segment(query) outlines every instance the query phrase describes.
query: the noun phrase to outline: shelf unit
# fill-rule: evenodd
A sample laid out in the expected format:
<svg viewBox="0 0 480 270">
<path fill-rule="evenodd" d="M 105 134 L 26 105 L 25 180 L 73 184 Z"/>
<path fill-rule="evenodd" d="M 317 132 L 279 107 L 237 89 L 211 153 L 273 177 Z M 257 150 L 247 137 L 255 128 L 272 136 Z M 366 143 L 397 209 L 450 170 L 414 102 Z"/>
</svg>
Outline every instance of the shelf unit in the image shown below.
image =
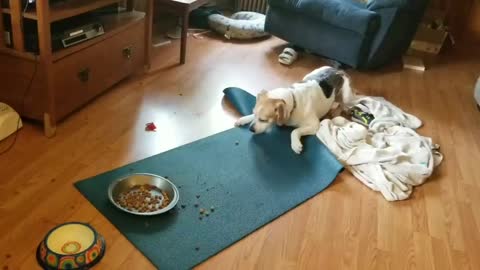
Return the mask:
<svg viewBox="0 0 480 270">
<path fill-rule="evenodd" d="M 132 74 L 143 66 L 148 69 L 150 62 L 153 0 L 143 0 L 146 4 L 146 12 L 134 11 L 135 0 L 67 0 L 59 1 L 37 0 L 34 8 L 25 11 L 21 0 L 8 0 L 8 7 L 3 7 L 0 0 L 0 101 L 8 103 L 18 112 L 25 117 L 43 122 L 45 135 L 49 137 L 55 135 L 56 123 L 73 112 L 98 95 L 126 77 Z M 125 11 L 98 15 L 94 18 L 102 23 L 105 34 L 73 46 L 56 50 L 52 50 L 52 24 L 64 21 L 115 4 L 125 5 Z M 38 39 L 38 52 L 29 52 L 31 39 L 26 39 L 25 24 L 36 24 L 36 35 Z M 8 45 L 5 33 L 8 29 L 10 42 Z"/>
<path fill-rule="evenodd" d="M 89 40 L 72 47 L 66 48 L 52 54 L 52 58 L 54 62 L 56 62 L 61 59 L 67 56 L 83 49 L 89 47 L 93 44 L 100 42 L 113 36 L 120 32 L 124 31 L 127 28 L 132 24 L 134 24 L 144 19 L 144 13 L 142 12 L 132 11 L 124 14 L 114 15 L 102 16 L 101 20 L 105 31 L 105 34 L 94 39 Z"/>
</svg>

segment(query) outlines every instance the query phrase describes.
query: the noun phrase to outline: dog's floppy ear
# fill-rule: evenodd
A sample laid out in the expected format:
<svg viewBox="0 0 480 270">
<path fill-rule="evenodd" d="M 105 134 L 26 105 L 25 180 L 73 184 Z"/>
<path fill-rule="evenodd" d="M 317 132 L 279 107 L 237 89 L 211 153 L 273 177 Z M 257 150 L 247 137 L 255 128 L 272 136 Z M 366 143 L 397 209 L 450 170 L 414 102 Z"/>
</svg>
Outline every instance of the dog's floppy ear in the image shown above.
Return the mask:
<svg viewBox="0 0 480 270">
<path fill-rule="evenodd" d="M 257 99 L 259 100 L 266 97 L 267 91 L 265 90 L 261 90 L 259 94 L 257 95 Z"/>
<path fill-rule="evenodd" d="M 289 117 L 286 108 L 286 102 L 283 100 L 277 100 L 275 104 L 275 109 L 276 121 L 277 125 L 281 126 L 285 124 L 286 124 L 287 121 Z"/>
</svg>

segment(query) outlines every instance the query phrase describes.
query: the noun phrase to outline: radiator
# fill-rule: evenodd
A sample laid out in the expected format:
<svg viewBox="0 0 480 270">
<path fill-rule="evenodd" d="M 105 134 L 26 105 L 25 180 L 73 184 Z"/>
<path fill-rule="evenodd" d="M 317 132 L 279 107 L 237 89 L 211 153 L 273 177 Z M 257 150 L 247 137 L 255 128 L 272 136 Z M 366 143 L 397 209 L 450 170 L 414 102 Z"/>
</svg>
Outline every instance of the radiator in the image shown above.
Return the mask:
<svg viewBox="0 0 480 270">
<path fill-rule="evenodd" d="M 267 5 L 267 0 L 237 0 L 236 3 L 236 10 L 239 11 L 252 11 L 265 14 L 267 11 L 268 3 Z"/>
</svg>

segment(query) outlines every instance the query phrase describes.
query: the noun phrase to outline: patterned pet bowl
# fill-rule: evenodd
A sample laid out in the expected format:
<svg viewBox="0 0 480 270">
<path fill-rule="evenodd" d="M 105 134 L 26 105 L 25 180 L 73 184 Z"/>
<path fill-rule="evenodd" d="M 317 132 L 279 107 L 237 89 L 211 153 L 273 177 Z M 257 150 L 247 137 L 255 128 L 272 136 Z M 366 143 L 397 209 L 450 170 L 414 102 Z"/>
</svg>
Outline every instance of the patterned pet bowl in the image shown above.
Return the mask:
<svg viewBox="0 0 480 270">
<path fill-rule="evenodd" d="M 45 238 L 39 245 L 37 249 L 37 259 L 40 265 L 45 269 L 77 270 L 89 269 L 100 261 L 104 254 L 106 246 L 104 238 L 93 229 L 90 225 L 77 222 L 70 222 L 58 226 L 49 231 Z"/>
</svg>

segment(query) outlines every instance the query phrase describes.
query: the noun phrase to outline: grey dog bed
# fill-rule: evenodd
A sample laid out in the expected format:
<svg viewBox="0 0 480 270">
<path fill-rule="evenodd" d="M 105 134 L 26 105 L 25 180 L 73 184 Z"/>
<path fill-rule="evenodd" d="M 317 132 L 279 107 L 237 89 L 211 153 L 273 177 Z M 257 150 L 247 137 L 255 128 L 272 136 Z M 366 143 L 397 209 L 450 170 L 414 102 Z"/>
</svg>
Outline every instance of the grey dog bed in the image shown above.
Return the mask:
<svg viewBox="0 0 480 270">
<path fill-rule="evenodd" d="M 209 16 L 209 25 L 214 31 L 223 35 L 228 39 L 251 39 L 263 37 L 270 35 L 264 31 L 265 21 L 265 15 L 261 13 L 241 11 L 243 12 L 238 12 L 232 15 L 230 18 L 219 14 L 214 14 Z"/>
</svg>

